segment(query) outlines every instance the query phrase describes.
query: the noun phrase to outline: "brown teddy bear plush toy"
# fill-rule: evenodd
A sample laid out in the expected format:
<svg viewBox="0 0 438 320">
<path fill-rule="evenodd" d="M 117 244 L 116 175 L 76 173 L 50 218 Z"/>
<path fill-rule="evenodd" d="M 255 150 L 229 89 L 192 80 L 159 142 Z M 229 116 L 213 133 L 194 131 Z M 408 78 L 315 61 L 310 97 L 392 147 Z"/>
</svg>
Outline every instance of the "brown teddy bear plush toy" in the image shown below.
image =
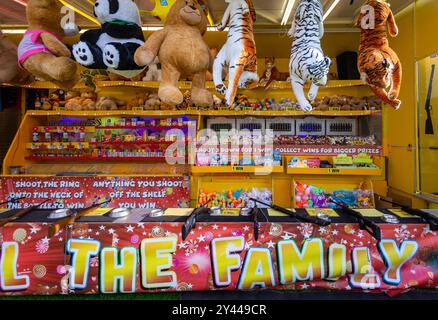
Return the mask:
<svg viewBox="0 0 438 320">
<path fill-rule="evenodd" d="M 198 2 L 194 0 L 177 0 L 170 10 L 169 14 L 163 29 L 152 34 L 143 46 L 137 49 L 135 56 L 135 63 L 141 66 L 149 65 L 154 62 L 155 57 L 158 55 L 162 66 L 162 79 L 159 91 L 159 97 L 163 103 L 175 106 L 181 104 L 184 99 L 182 92 L 178 88 L 178 82 L 181 76 L 189 76 L 193 75 L 192 90 L 192 100 L 195 105 L 202 106 L 209 106 L 213 104 L 213 98 L 212 93 L 205 89 L 206 74 L 212 62 L 209 48 L 203 39 L 203 35 L 207 29 L 207 19 L 205 14 Z"/>
<path fill-rule="evenodd" d="M 70 50 L 63 44 L 62 37 L 66 34 L 61 25 L 62 14 L 61 12 L 62 6 L 60 2 L 56 0 L 29 0 L 27 3 L 26 13 L 29 26 L 18 48 L 18 60 L 21 65 L 26 70 L 36 77 L 49 81 L 54 83 L 62 88 L 72 88 L 78 80 L 76 73 L 77 69 L 76 63 L 70 58 L 71 54 Z"/>
<path fill-rule="evenodd" d="M 96 110 L 113 110 L 124 109 L 122 108 L 126 106 L 126 101 L 116 99 L 112 97 L 106 96 L 102 96 L 98 101 L 96 105 Z"/>
<path fill-rule="evenodd" d="M 19 66 L 17 63 L 17 46 L 5 36 L 1 30 L 0 31 L 0 83 L 9 83 L 26 84 L 32 82 L 32 76 L 24 70 L 19 68 Z"/>
</svg>

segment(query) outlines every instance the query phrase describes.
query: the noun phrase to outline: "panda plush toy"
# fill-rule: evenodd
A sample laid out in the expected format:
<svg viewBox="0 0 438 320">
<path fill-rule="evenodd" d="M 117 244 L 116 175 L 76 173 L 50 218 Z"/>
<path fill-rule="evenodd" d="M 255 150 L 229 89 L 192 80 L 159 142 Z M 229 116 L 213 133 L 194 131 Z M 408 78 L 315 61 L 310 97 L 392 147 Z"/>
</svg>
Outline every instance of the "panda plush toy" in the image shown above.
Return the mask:
<svg viewBox="0 0 438 320">
<path fill-rule="evenodd" d="M 145 40 L 141 26 L 141 20 L 139 10 L 134 0 L 97 0 L 94 5 L 94 15 L 101 24 L 101 29 L 95 29 L 87 31 L 80 37 L 80 41 L 73 45 L 72 52 L 76 61 L 83 66 L 90 69 L 103 69 L 120 75 L 129 78 L 135 77 L 145 69 L 137 65 L 134 61 L 134 55 L 137 49 L 144 44 Z"/>
</svg>

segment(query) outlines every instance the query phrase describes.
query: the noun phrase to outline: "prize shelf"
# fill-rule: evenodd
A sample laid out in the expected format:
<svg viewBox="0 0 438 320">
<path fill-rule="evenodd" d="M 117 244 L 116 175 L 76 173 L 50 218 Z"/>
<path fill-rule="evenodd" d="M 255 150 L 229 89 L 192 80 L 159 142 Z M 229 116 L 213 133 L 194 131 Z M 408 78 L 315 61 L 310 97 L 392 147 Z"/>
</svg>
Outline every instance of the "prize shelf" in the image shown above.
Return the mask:
<svg viewBox="0 0 438 320">
<path fill-rule="evenodd" d="M 146 116 L 155 117 L 178 116 L 242 116 L 279 117 L 290 116 L 288 117 L 313 116 L 341 117 L 364 116 L 370 116 L 376 114 L 381 114 L 382 110 L 370 110 L 348 111 L 314 111 L 307 113 L 300 111 L 244 111 L 222 110 L 213 110 L 205 111 L 189 109 L 187 110 L 176 110 L 156 111 L 134 110 L 94 111 L 49 111 L 31 110 L 27 113 L 32 116 L 65 116 L 94 117 L 117 116 Z M 114 129 L 114 127 L 110 127 L 109 128 Z"/>
<path fill-rule="evenodd" d="M 65 126 L 59 125 L 61 126 L 41 126 L 35 127 L 35 132 L 44 133 L 48 132 L 52 133 L 65 132 L 87 132 L 92 133 L 96 130 L 118 129 L 135 130 L 140 130 L 145 129 L 159 131 L 159 130 L 182 129 L 187 129 L 188 127 L 187 125 L 183 126 L 177 126 L 179 125 L 171 126 Z"/>
<path fill-rule="evenodd" d="M 177 141 L 137 141 L 127 142 L 122 141 L 118 142 L 114 141 L 110 142 L 52 142 L 46 142 L 26 143 L 26 149 L 33 150 L 46 149 L 47 151 L 49 145 L 53 145 L 57 146 L 62 145 L 64 148 L 61 150 L 68 150 L 71 145 L 75 149 L 89 149 L 90 146 L 100 145 L 115 146 L 133 146 L 140 145 L 149 146 L 172 145 Z M 82 146 L 81 148 L 77 147 L 81 144 Z M 38 146 L 39 148 L 34 148 L 34 146 Z M 183 142 L 186 144 L 188 142 Z M 41 146 L 45 148 L 40 148 Z"/>
<path fill-rule="evenodd" d="M 135 130 L 137 129 L 141 130 L 143 129 L 154 130 L 158 131 L 159 130 L 181 129 L 185 129 L 189 127 L 187 126 L 96 126 L 95 129 L 98 130 L 117 129 Z"/>
<path fill-rule="evenodd" d="M 89 142 L 90 145 L 101 145 L 120 146 L 126 146 L 145 145 L 152 146 L 167 145 L 171 145 L 177 142 L 177 141 L 134 141 L 130 142 Z M 188 142 L 184 142 L 185 145 Z"/>
<path fill-rule="evenodd" d="M 253 173 L 251 174 L 258 173 L 284 173 L 284 167 L 282 166 L 224 166 L 192 166 L 191 169 L 192 174 L 200 174 L 223 173 Z"/>
<path fill-rule="evenodd" d="M 95 84 L 98 87 L 134 87 L 141 88 L 158 89 L 160 85 L 160 82 L 154 81 L 149 82 L 137 81 L 96 81 Z M 366 86 L 362 80 L 330 80 L 324 88 L 340 88 L 360 86 Z M 27 85 L 18 85 L 18 87 L 33 89 L 59 89 L 59 87 L 52 83 L 47 81 L 37 81 Z M 285 82 L 274 82 L 269 90 L 292 90 L 290 82 L 283 81 Z M 191 89 L 192 85 L 192 81 L 179 81 L 179 88 L 183 90 Z M 73 89 L 82 89 L 89 88 L 82 82 L 76 85 Z M 215 89 L 214 83 L 210 81 L 206 83 L 206 89 Z M 17 85 L 7 84 L 1 84 L 4 86 L 13 86 L 17 87 Z M 265 90 L 263 85 L 258 88 Z"/>
<path fill-rule="evenodd" d="M 25 85 L 2 84 L 2 86 L 15 87 L 19 87 L 29 89 L 51 89 L 53 90 L 60 89 L 60 87 L 48 81 L 36 81 L 32 83 Z M 125 86 L 125 82 L 123 81 L 96 81 L 95 83 L 97 87 L 121 87 Z M 81 82 L 72 88 L 72 90 L 88 89 L 92 89 L 84 84 L 86 83 Z"/>
<path fill-rule="evenodd" d="M 42 133 L 51 133 L 70 132 L 74 133 L 77 132 L 81 132 L 94 133 L 95 131 L 95 127 L 93 126 L 39 126 L 34 128 L 35 132 Z"/>
<path fill-rule="evenodd" d="M 80 161 L 94 161 L 92 162 L 99 161 L 137 161 L 141 162 L 154 161 L 165 161 L 166 157 L 162 156 L 162 157 L 79 157 L 73 157 L 75 156 L 67 157 L 43 156 L 30 156 L 25 158 L 25 160 L 36 161 L 45 161 L 50 162 L 52 161 L 57 162 Z M 184 159 L 182 158 L 171 157 L 177 161 Z"/>
<path fill-rule="evenodd" d="M 354 176 L 381 176 L 384 171 L 380 168 L 299 168 L 287 167 L 287 174 L 292 175 L 324 175 L 337 176 L 335 175 L 343 176 L 347 175 Z"/>
</svg>

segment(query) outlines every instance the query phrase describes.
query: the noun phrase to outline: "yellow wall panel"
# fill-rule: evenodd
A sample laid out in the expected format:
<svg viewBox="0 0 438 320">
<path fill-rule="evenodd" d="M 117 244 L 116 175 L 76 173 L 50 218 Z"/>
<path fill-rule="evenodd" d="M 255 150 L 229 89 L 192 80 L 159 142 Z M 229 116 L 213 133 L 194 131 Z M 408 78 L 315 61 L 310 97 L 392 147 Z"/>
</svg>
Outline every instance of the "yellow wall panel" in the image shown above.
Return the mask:
<svg viewBox="0 0 438 320">
<path fill-rule="evenodd" d="M 416 38 L 415 40 L 416 44 L 415 48 L 416 52 L 416 57 L 420 59 L 435 53 L 438 51 L 438 33 L 436 32 L 438 25 L 438 0 L 417 0 L 415 3 L 415 34 Z"/>
</svg>

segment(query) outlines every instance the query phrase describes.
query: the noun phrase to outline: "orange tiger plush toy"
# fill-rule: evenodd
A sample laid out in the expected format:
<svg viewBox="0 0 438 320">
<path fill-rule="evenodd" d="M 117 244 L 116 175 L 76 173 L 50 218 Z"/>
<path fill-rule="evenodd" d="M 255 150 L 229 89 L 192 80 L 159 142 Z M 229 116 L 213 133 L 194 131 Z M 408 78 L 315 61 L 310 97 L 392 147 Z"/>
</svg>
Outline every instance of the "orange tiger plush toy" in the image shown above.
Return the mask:
<svg viewBox="0 0 438 320">
<path fill-rule="evenodd" d="M 221 23 L 218 27 L 218 30 L 224 30 L 228 25 L 229 29 L 227 40 L 214 61 L 213 68 L 213 79 L 217 92 L 225 95 L 226 102 L 229 107 L 234 104 L 238 88 L 252 89 L 258 86 L 259 78 L 257 74 L 257 65 L 256 44 L 254 38 L 254 23 L 256 19 L 256 14 L 254 6 L 251 0 L 224 0 L 229 4 L 225 12 Z M 223 84 L 222 76 L 224 67 L 228 72 L 229 83 L 228 88 Z"/>
<path fill-rule="evenodd" d="M 398 98 L 402 79 L 402 65 L 397 55 L 389 46 L 387 35 L 387 29 L 392 37 L 398 36 L 398 28 L 393 14 L 388 3 L 384 0 L 366 0 L 356 23 L 357 27 L 361 28 L 361 32 L 358 63 L 358 68 L 362 78 L 370 87 L 375 94 L 385 103 L 391 106 L 395 109 L 399 109 L 401 102 Z M 391 85 L 389 92 L 385 90 Z"/>
</svg>

